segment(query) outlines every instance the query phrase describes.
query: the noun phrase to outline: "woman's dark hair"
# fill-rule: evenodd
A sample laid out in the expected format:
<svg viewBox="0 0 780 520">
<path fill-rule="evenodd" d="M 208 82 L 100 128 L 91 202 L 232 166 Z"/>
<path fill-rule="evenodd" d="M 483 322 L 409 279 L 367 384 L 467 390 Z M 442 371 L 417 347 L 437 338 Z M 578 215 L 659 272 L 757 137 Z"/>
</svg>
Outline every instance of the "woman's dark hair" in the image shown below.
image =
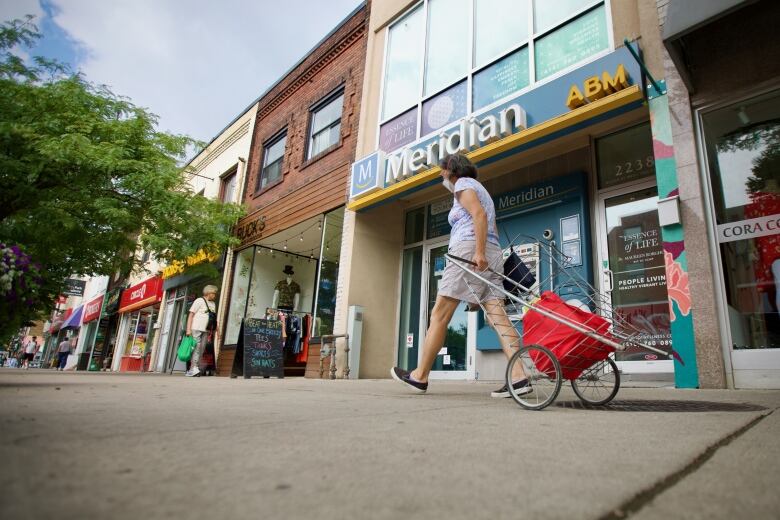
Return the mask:
<svg viewBox="0 0 780 520">
<path fill-rule="evenodd" d="M 477 168 L 465 155 L 459 154 L 449 154 L 440 163 L 440 167 L 444 170 L 450 171 L 452 175 L 456 176 L 458 178 L 467 177 L 477 179 Z"/>
</svg>

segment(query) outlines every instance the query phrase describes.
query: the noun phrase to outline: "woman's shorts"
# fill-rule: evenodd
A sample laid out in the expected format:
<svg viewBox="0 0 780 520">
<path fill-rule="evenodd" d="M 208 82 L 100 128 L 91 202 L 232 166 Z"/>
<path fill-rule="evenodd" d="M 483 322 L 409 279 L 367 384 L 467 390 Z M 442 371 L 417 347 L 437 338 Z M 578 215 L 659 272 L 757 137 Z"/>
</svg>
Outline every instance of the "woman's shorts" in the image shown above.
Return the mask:
<svg viewBox="0 0 780 520">
<path fill-rule="evenodd" d="M 33 361 L 34 359 L 34 353 L 25 353 L 25 359 L 29 361 Z"/>
<path fill-rule="evenodd" d="M 503 298 L 499 292 L 490 288 L 486 283 L 469 274 L 463 269 L 456 265 L 448 258 L 438 289 L 438 295 L 444 296 L 470 303 L 477 303 Z M 503 272 L 503 260 L 502 251 L 498 245 L 488 242 L 486 246 L 486 257 L 490 268 L 498 273 Z M 464 241 L 452 245 L 449 249 L 450 254 L 472 261 L 475 251 L 475 241 Z M 478 274 L 501 288 L 503 280 L 500 275 L 485 271 Z M 474 266 L 466 266 L 475 270 Z"/>
</svg>

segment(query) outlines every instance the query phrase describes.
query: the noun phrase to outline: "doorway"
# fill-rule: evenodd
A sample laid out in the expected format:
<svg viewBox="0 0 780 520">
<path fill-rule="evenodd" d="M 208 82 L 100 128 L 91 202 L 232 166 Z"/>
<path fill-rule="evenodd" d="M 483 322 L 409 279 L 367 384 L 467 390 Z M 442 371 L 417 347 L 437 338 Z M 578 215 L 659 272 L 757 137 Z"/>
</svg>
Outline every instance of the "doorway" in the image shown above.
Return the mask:
<svg viewBox="0 0 780 520">
<path fill-rule="evenodd" d="M 432 368 L 431 379 L 473 379 L 475 351 L 471 351 L 469 339 L 469 316 L 465 309 L 465 305 L 458 306 L 448 326 L 444 344 L 437 356 Z M 425 261 L 424 271 L 425 277 L 423 296 L 425 302 L 420 322 L 420 336 L 423 342 L 430 322 L 430 315 L 436 300 L 439 286 L 446 264 L 446 254 L 448 250 L 448 241 L 443 241 L 426 246 L 424 255 Z"/>
<path fill-rule="evenodd" d="M 657 211 L 658 195 L 654 180 L 610 192 L 599 196 L 599 256 L 601 264 L 600 281 L 601 292 L 609 296 L 612 312 L 630 324 L 633 330 L 639 331 L 639 340 L 646 345 L 669 352 L 672 344 L 665 271 L 664 253 Z M 637 347 L 629 347 L 624 352 L 615 352 L 615 359 L 620 369 L 627 373 L 674 373 L 673 361 L 659 358 L 659 354 Z"/>
</svg>

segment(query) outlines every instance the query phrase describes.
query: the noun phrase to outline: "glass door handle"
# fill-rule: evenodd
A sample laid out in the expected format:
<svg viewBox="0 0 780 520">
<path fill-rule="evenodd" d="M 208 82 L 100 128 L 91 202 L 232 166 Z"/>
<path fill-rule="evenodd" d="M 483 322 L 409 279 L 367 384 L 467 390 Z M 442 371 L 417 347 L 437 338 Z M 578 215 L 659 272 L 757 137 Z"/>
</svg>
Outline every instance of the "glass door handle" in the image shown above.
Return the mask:
<svg viewBox="0 0 780 520">
<path fill-rule="evenodd" d="M 609 269 L 604 269 L 603 272 L 605 276 L 605 288 L 605 292 L 611 293 L 614 287 L 614 283 L 613 272 Z"/>
</svg>

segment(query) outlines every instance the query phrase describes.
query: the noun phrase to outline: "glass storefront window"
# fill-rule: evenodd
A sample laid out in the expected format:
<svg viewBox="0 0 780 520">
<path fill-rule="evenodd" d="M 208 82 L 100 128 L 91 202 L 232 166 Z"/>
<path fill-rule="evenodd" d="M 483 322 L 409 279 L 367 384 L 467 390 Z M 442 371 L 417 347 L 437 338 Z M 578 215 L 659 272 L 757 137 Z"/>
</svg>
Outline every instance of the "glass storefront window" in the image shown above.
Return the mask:
<svg viewBox="0 0 780 520">
<path fill-rule="evenodd" d="M 604 5 L 583 15 L 537 40 L 535 46 L 536 79 L 540 80 L 552 75 L 603 50 L 608 49 L 609 43 Z M 543 2 L 549 6 L 553 2 Z"/>
<path fill-rule="evenodd" d="M 731 337 L 733 349 L 780 349 L 780 221 L 780 92 L 776 91 L 705 114 L 702 118 L 716 220 Z"/>
<path fill-rule="evenodd" d="M 250 277 L 254 252 L 254 248 L 248 248 L 237 253 L 235 263 L 233 278 L 233 283 L 230 297 L 224 344 L 229 345 L 233 345 L 237 344 L 241 322 L 244 317 L 246 309 Z"/>
<path fill-rule="evenodd" d="M 528 38 L 528 3 L 515 0 L 475 0 L 475 29 L 474 66 L 479 67 L 486 64 L 493 59 L 506 52 L 509 48 L 522 42 Z"/>
<path fill-rule="evenodd" d="M 534 0 L 534 26 L 537 33 L 542 32 L 552 27 L 566 19 L 587 6 L 594 3 L 593 0 Z"/>
<path fill-rule="evenodd" d="M 472 83 L 470 106 L 466 95 L 464 115 L 472 113 L 608 49 L 610 36 L 605 3 L 598 0 L 524 1 L 504 0 L 424 0 L 388 27 L 383 82 L 379 149 L 389 152 L 460 117 L 459 97 L 453 98 L 452 88 L 460 88 Z M 535 20 L 535 30 L 529 35 L 530 17 Z M 428 121 L 428 113 L 434 113 L 433 123 Z M 422 124 L 418 128 L 417 119 L 420 115 Z M 528 49 L 534 49 L 533 60 Z M 445 96 L 437 96 L 443 89 Z"/>
<path fill-rule="evenodd" d="M 420 306 L 422 271 L 422 263 L 423 251 L 421 247 L 404 250 L 401 277 L 402 282 L 398 353 L 398 367 L 407 370 L 412 370 L 417 367 L 419 350 Z"/>
<path fill-rule="evenodd" d="M 666 281 L 665 259 L 657 210 L 657 191 L 654 187 L 636 192 L 607 199 L 605 203 L 609 265 L 613 278 L 611 297 L 613 312 L 631 326 L 630 335 L 639 330 L 641 341 L 645 344 L 667 351 L 671 348 L 671 333 Z M 616 361 L 650 361 L 659 359 L 657 354 L 637 347 L 631 347 L 615 354 Z"/>
<path fill-rule="evenodd" d="M 432 367 L 436 371 L 465 371 L 467 367 L 467 313 L 464 305 L 458 305 L 447 327 L 444 343 Z M 446 264 L 446 254 L 449 246 L 445 245 L 430 249 L 429 254 L 428 289 L 428 322 L 426 328 L 430 325 L 430 316 L 438 295 L 438 289 Z"/>
<path fill-rule="evenodd" d="M 424 30 L 424 13 L 421 5 L 413 10 L 389 29 L 386 63 L 385 83 L 383 93 L 383 100 L 382 119 L 388 118 L 414 105 L 418 98 L 420 90 L 420 65 L 422 58 L 420 47 L 423 40 Z"/>
<path fill-rule="evenodd" d="M 417 107 L 387 122 L 381 126 L 380 130 L 379 149 L 388 153 L 400 148 L 406 144 L 413 142 L 417 136 L 417 126 L 418 110 Z"/>
<path fill-rule="evenodd" d="M 524 47 L 475 74 L 472 87 L 473 97 L 472 101 L 474 110 L 478 110 L 486 106 L 528 86 L 530 81 L 529 77 L 528 48 Z"/>
<path fill-rule="evenodd" d="M 636 181 L 645 178 L 651 178 L 655 176 L 655 167 L 651 131 L 649 123 L 644 123 L 601 138 L 596 141 L 596 150 L 598 166 L 598 183 L 600 189 L 608 188 L 624 183 Z"/>
<path fill-rule="evenodd" d="M 466 82 L 461 82 L 423 103 L 422 108 L 421 134 L 426 135 L 435 131 L 465 116 L 467 103 L 467 86 Z"/>
<path fill-rule="evenodd" d="M 428 11 L 427 50 L 425 68 L 425 96 L 430 95 L 465 76 L 469 65 L 468 38 L 467 38 L 469 23 L 468 9 L 470 4 L 469 0 L 428 0 Z"/>
<path fill-rule="evenodd" d="M 325 215 L 323 243 L 321 254 L 315 313 L 315 323 L 312 335 L 317 336 L 332 334 L 334 330 L 334 322 L 337 292 L 338 277 L 344 215 L 344 209 L 341 208 Z"/>
<path fill-rule="evenodd" d="M 423 241 L 425 214 L 425 208 L 417 208 L 406 213 L 405 230 L 405 235 L 404 244 L 407 245 Z"/>
<path fill-rule="evenodd" d="M 426 236 L 427 240 L 445 236 L 450 234 L 451 228 L 448 219 L 450 210 L 453 206 L 454 201 L 452 195 L 447 197 L 437 200 L 428 205 L 428 210 Z"/>
</svg>

